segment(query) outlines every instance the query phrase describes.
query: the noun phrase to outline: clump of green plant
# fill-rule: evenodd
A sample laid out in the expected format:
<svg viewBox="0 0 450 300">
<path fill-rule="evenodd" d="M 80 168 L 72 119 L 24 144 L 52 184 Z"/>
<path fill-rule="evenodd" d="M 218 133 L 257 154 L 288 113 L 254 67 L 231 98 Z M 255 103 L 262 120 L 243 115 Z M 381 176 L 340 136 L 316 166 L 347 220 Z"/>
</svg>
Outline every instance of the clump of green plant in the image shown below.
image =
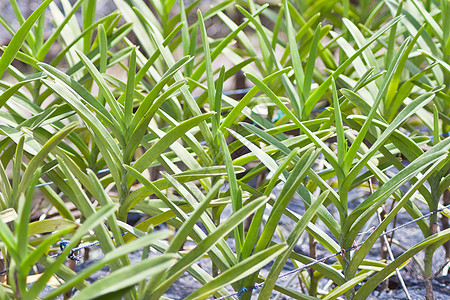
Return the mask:
<svg viewBox="0 0 450 300">
<path fill-rule="evenodd" d="M 415 219 L 422 216 L 417 203 L 425 201 L 431 213 L 450 203 L 442 195 L 449 193 L 450 141 L 444 134 L 449 131 L 449 22 L 447 1 L 361 1 L 356 5 L 349 1 L 281 1 L 262 5 L 254 1 L 222 1 L 205 9 L 201 2 L 151 1 L 150 7 L 143 0 L 114 0 L 118 10 L 101 18 L 95 17 L 98 9 L 96 0 L 60 1 L 61 6 L 46 0 L 27 19 L 22 16 L 16 1 L 10 1 L 21 28 L 16 32 L 3 17 L 0 21 L 13 36 L 0 57 L 0 107 L 0 179 L 0 235 L 5 281 L 0 284 L 1 298 L 52 299 L 62 295 L 76 299 L 90 299 L 103 296 L 130 299 L 161 299 L 172 285 L 186 272 L 202 285 L 185 299 L 229 296 L 232 288 L 243 299 L 249 299 L 258 284 L 258 299 L 268 299 L 275 293 L 296 299 L 365 299 L 381 283 L 397 272 L 418 252 L 425 251 L 423 267 L 427 299 L 433 299 L 433 252 L 450 239 L 450 228 L 438 224 L 437 214 L 417 222 L 424 239 L 390 261 L 368 258 L 369 251 L 403 208 Z M 277 282 L 288 259 L 298 268 L 317 260 L 317 242 L 331 253 L 342 253 L 334 264 L 318 263 L 298 274 L 300 289 L 296 290 Z M 79 242 L 98 241 L 104 256 L 79 273 L 63 263 Z M 224 93 L 235 80 L 244 80 L 249 88 L 238 100 Z M 111 273 L 90 285 L 85 279 L 108 264 Z M 366 188 L 370 181 L 371 194 L 353 206 L 352 192 Z M 31 212 L 38 212 L 54 207 L 59 218 L 49 218 L 42 212 L 40 220 L 30 221 Z M 134 226 L 125 222 L 131 210 L 148 216 Z M 306 211 L 301 215 L 287 208 L 290 201 L 301 201 Z M 59 238 L 71 240 L 58 256 L 53 254 Z M 42 293 L 51 278 L 63 279 L 51 292 Z M 30 284 L 35 263 L 45 266 L 36 281 Z M 390 202 L 393 206 L 376 224 L 373 217 Z M 308 243 L 309 255 L 297 253 L 294 247 L 301 242 Z M 141 261 L 131 263 L 128 254 L 143 248 Z M 207 272 L 197 264 L 201 258 L 209 259 L 212 272 Z M 292 221 L 293 229 L 286 233 L 280 223 L 282 217 Z M 208 24 L 220 24 L 221 36 L 212 36 Z M 49 36 L 44 29 L 49 15 L 55 27 Z M 260 274 L 261 268 L 274 260 L 267 277 Z M 14 60 L 27 64 L 26 72 L 13 65 Z M 375 225 L 363 241 L 357 235 Z M 47 201 L 36 201 L 37 188 Z M 153 229 L 165 222 L 169 230 Z M 55 57 L 50 49 L 62 49 Z M 74 217 L 71 205 L 81 214 Z M 224 217 L 227 206 L 233 213 Z M 194 246 L 183 249 L 187 240 Z"/>
</svg>

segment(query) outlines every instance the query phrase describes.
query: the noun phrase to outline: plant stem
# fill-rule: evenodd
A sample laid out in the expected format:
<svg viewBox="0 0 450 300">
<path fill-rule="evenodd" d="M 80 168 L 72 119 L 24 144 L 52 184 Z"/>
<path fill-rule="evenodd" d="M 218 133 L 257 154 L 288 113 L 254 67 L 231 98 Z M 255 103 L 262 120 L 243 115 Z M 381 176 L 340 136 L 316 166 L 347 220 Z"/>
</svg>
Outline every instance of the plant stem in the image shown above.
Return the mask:
<svg viewBox="0 0 450 300">
<path fill-rule="evenodd" d="M 432 280 L 433 282 L 433 273 L 432 268 L 434 251 L 436 250 L 436 247 L 432 245 L 428 246 L 425 251 L 424 264 L 424 277 L 426 292 L 426 300 L 434 300 L 433 285 Z M 430 235 L 436 234 L 438 231 L 437 214 L 433 214 L 430 218 Z"/>
<path fill-rule="evenodd" d="M 450 205 L 450 191 L 448 188 L 443 194 L 443 202 L 444 206 Z M 444 230 L 449 228 L 450 226 L 448 218 L 444 216 L 441 217 L 442 229 Z M 450 260 L 450 241 L 446 241 L 448 242 L 444 243 L 444 247 L 446 254 L 446 260 Z"/>
<path fill-rule="evenodd" d="M 122 181 L 121 183 L 119 195 L 120 203 L 123 203 L 127 196 L 129 192 L 129 189 L 127 183 L 127 173 L 126 169 L 122 167 Z M 127 215 L 122 216 L 123 219 L 120 221 L 126 221 Z"/>
<path fill-rule="evenodd" d="M 348 210 L 348 189 L 342 190 L 341 188 L 339 191 L 340 198 L 340 202 L 344 204 L 344 210 L 341 216 L 341 230 L 346 227 L 343 226 L 346 219 L 348 215 L 347 208 Z M 348 269 L 351 259 L 350 252 L 346 252 L 343 256 L 343 273 L 347 282 L 352 279 L 354 275 L 353 274 L 349 274 Z M 340 240 L 340 245 L 342 249 L 346 249 L 346 242 L 345 238 L 348 233 L 347 231 L 341 231 Z M 345 294 L 347 299 L 352 299 L 354 295 L 354 288 L 350 288 Z"/>
<path fill-rule="evenodd" d="M 310 269 L 309 271 L 310 279 L 310 284 L 309 295 L 312 296 L 317 296 L 317 292 L 318 282 L 317 278 L 314 277 L 314 269 Z M 317 242 L 311 234 L 308 234 L 309 238 L 309 245 L 310 257 L 314 259 L 317 259 Z"/>
<path fill-rule="evenodd" d="M 381 259 L 384 259 L 386 262 L 388 259 L 388 242 L 386 237 L 384 236 L 380 238 L 381 250 Z M 382 206 L 382 213 L 378 212 L 379 218 L 380 223 L 384 220 L 387 214 L 386 213 L 386 208 L 384 204 Z M 382 284 L 382 288 L 383 290 L 387 290 L 389 287 L 389 278 L 387 278 Z"/>
</svg>

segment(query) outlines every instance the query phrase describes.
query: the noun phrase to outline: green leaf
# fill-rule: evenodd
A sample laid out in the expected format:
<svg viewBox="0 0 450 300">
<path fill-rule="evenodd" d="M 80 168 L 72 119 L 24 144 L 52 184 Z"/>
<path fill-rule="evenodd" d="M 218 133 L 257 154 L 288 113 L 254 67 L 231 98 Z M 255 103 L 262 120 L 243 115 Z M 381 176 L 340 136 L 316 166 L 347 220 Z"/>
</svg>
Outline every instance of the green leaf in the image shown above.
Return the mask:
<svg viewBox="0 0 450 300">
<path fill-rule="evenodd" d="M 225 138 L 221 132 L 218 132 L 218 136 L 219 142 L 221 149 L 222 154 L 227 170 L 228 177 L 228 181 L 230 188 L 230 194 L 232 202 L 232 206 L 233 212 L 237 212 L 238 210 L 242 208 L 242 194 L 241 190 L 239 190 L 231 156 L 226 142 Z M 243 224 L 239 224 L 236 228 L 234 232 L 234 239 L 235 237 L 237 255 L 239 258 L 240 254 L 242 245 L 244 241 L 244 231 Z"/>
<path fill-rule="evenodd" d="M 7 208 L 12 208 L 13 201 L 12 199 L 13 195 L 12 190 L 13 192 L 13 189 L 9 181 L 8 174 L 7 174 L 2 162 L 0 162 L 0 190 L 2 194 L 2 197 L 0 197 L 1 208 L 3 211 L 9 209 Z M 10 221 L 5 221 L 10 218 L 7 218 L 3 221 L 6 223 Z M 7 211 L 4 213 L 9 214 Z"/>
<path fill-rule="evenodd" d="M 290 46 L 291 44 L 290 50 L 292 62 L 298 93 L 291 99 L 293 106 L 295 112 L 298 118 L 302 120 L 305 119 L 305 112 L 304 108 L 305 102 L 304 86 L 308 84 L 305 80 L 305 76 L 299 54 L 295 37 L 294 31 L 290 14 L 288 7 L 287 0 L 283 0 L 283 5 L 285 13 L 287 32 Z"/>
<path fill-rule="evenodd" d="M 408 180 L 426 167 L 444 156 L 450 147 L 450 138 L 442 141 L 419 157 L 412 162 L 379 188 L 350 213 L 344 224 L 346 232 L 351 228 L 357 228 L 350 233 L 346 239 L 353 241 L 362 226 L 362 225 L 356 221 L 362 216 L 372 213 L 369 209 L 374 203 L 384 202 L 390 194 L 391 194 Z M 378 207 L 380 205 L 374 205 Z"/>
<path fill-rule="evenodd" d="M 232 32 L 225 38 L 223 39 L 217 47 L 215 47 L 211 53 L 211 61 L 214 61 L 219 55 L 223 53 L 228 44 L 231 43 L 236 36 L 245 45 L 246 45 L 241 38 L 245 36 L 241 31 L 251 22 L 248 19 L 238 26 L 227 16 L 222 12 L 218 12 L 218 17 L 229 27 Z M 197 66 L 192 75 L 191 78 L 198 81 L 205 71 L 205 61 L 201 61 L 203 62 L 198 66 Z M 260 9 L 253 14 L 253 16 L 257 16 L 262 12 L 269 6 L 263 5 Z M 251 43 L 248 41 L 249 45 Z"/>
<path fill-rule="evenodd" d="M 162 284 L 156 289 L 152 295 L 152 297 L 158 297 L 175 282 L 175 281 L 190 265 L 196 261 L 215 244 L 238 225 L 242 222 L 252 213 L 261 206 L 267 202 L 268 198 L 266 197 L 261 197 L 254 200 L 230 216 L 226 221 L 219 225 L 215 231 L 210 233 L 206 238 L 199 242 L 195 248 L 185 255 L 173 266 L 169 270 L 166 274 L 166 278 Z"/>
<path fill-rule="evenodd" d="M 336 78 L 345 71 L 354 60 L 359 57 L 360 54 L 376 40 L 385 32 L 395 24 L 400 21 L 402 17 L 400 16 L 390 21 L 380 29 L 371 36 L 371 38 L 350 57 L 335 70 L 312 94 L 306 101 L 305 108 L 308 116 L 316 104 L 320 99 L 326 91 L 331 83 L 331 79 Z"/>
<path fill-rule="evenodd" d="M 310 94 L 311 86 L 313 83 L 313 73 L 315 69 L 315 64 L 317 56 L 317 49 L 319 44 L 319 40 L 321 31 L 322 28 L 320 22 L 315 31 L 315 32 L 312 43 L 311 48 L 306 66 L 303 91 L 305 102 L 308 98 Z"/>
<path fill-rule="evenodd" d="M 6 70 L 14 59 L 17 53 L 22 46 L 22 44 L 29 33 L 33 25 L 46 8 L 53 0 L 45 0 L 36 8 L 27 20 L 23 23 L 19 29 L 13 36 L 7 47 L 0 58 L 0 79 Z"/>
<path fill-rule="evenodd" d="M 396 128 L 401 125 L 404 121 L 434 98 L 435 95 L 432 93 L 425 93 L 414 100 L 407 105 L 396 117 L 371 147 L 370 150 L 365 153 L 358 162 L 352 169 L 348 175 L 344 180 L 343 185 L 350 186 L 351 182 L 355 179 L 363 167 L 375 153 L 385 142 Z M 347 160 L 353 159 L 351 156 L 347 157 L 350 153 L 350 149 L 345 159 Z M 367 118 L 364 123 L 364 125 L 368 123 Z"/>
<path fill-rule="evenodd" d="M 242 279 L 260 269 L 276 257 L 286 251 L 287 246 L 283 244 L 279 244 L 268 248 L 246 259 L 222 273 L 211 281 L 205 284 L 185 298 L 186 300 L 191 299 L 204 299 L 219 289 L 225 286 Z"/>
<path fill-rule="evenodd" d="M 104 219 L 115 212 L 117 209 L 117 205 L 109 205 L 99 209 L 96 213 L 87 218 L 83 224 L 73 235 L 70 243 L 66 246 L 62 252 L 47 269 L 42 275 L 37 282 L 33 284 L 26 295 L 30 299 L 36 299 L 40 291 L 43 289 L 50 278 L 60 267 L 64 262 L 72 249 L 76 246 L 84 235 L 88 233 L 88 231 L 103 223 Z"/>
<path fill-rule="evenodd" d="M 296 164 L 296 165 L 289 175 L 289 176 L 275 203 L 259 240 L 254 251 L 255 254 L 266 247 L 269 243 L 275 231 L 275 229 L 278 225 L 279 220 L 285 209 L 301 182 L 306 172 L 310 167 L 319 153 L 310 149 L 303 154 L 301 159 Z"/>
<path fill-rule="evenodd" d="M 74 228 L 74 224 L 78 227 L 80 225 L 74 222 L 74 221 L 63 219 L 44 219 L 46 220 L 36 221 L 28 224 L 28 235 L 29 237 L 37 234 L 49 233 L 53 232 L 57 229 L 60 230 L 64 230 L 70 228 Z"/>
<path fill-rule="evenodd" d="M 135 130 L 143 121 L 145 116 L 152 115 L 157 108 L 161 105 L 161 101 L 165 100 L 168 95 L 166 93 L 166 97 L 161 97 L 159 102 L 154 100 L 159 98 L 157 96 L 164 87 L 169 80 L 171 80 L 179 69 L 193 59 L 188 56 L 185 56 L 170 67 L 162 77 L 140 104 L 131 122 L 129 127 L 131 132 Z M 184 78 L 182 80 L 178 81 L 178 83 L 185 82 Z"/>
<path fill-rule="evenodd" d="M 306 228 L 308 224 L 316 214 L 320 206 L 327 197 L 330 192 L 326 191 L 320 195 L 306 211 L 301 218 L 289 235 L 286 241 L 288 248 L 287 250 L 276 258 L 274 263 L 271 268 L 266 280 L 260 292 L 259 297 L 263 298 L 266 297 L 270 297 L 270 296 L 278 278 L 286 262 L 289 257 L 291 252 L 297 244 L 301 234 L 303 233 Z"/>
<path fill-rule="evenodd" d="M 39 61 L 43 61 L 43 60 L 48 53 L 51 47 L 60 35 L 65 26 L 74 15 L 77 11 L 80 6 L 85 0 L 78 0 L 73 6 L 71 10 L 65 17 L 64 21 L 56 27 L 55 31 L 52 34 L 38 50 L 36 57 Z"/>
<path fill-rule="evenodd" d="M 402 55 L 409 41 L 407 38 L 402 45 L 398 50 L 388 71 L 383 81 L 381 88 L 380 88 L 366 120 L 363 125 L 358 134 L 356 138 L 352 143 L 344 159 L 344 169 L 346 173 L 350 168 L 351 164 L 359 149 L 363 141 L 366 134 L 369 130 L 373 119 L 384 95 L 391 81 L 395 71 L 398 65 Z M 360 165 L 358 165 L 358 168 L 354 167 L 352 171 L 352 175 L 355 176 L 356 170 L 360 169 Z M 347 177 L 346 180 L 350 180 Z"/>
<path fill-rule="evenodd" d="M 323 153 L 326 157 L 329 162 L 334 168 L 336 172 L 342 172 L 340 167 L 338 163 L 336 155 L 332 152 L 330 148 L 327 146 L 296 117 L 268 87 L 268 86 L 252 74 L 246 74 L 246 76 L 268 96 L 271 100 L 275 102 L 280 109 L 288 116 L 290 120 L 294 122 L 310 139 L 316 146 L 322 149 Z"/>
<path fill-rule="evenodd" d="M 15 225 L 16 234 L 18 251 L 19 256 L 23 259 L 25 258 L 27 252 L 28 238 L 28 224 L 30 220 L 30 216 L 32 208 L 35 189 L 35 187 L 41 175 L 41 168 L 37 168 L 33 175 L 32 179 L 29 183 L 29 188 L 26 192 L 26 197 L 22 194 L 19 198 L 18 209 L 18 213 L 19 217 Z"/>
<path fill-rule="evenodd" d="M 83 121 L 87 124 L 89 129 L 92 133 L 93 138 L 96 144 L 99 148 L 117 185 L 120 186 L 121 177 L 121 173 L 117 163 L 120 159 L 121 155 L 118 146 L 109 133 L 98 119 L 94 117 L 90 111 L 87 108 L 75 95 L 70 89 L 69 87 L 64 85 L 60 82 L 55 83 L 45 79 L 43 82 L 69 103 L 74 110 L 81 116 L 83 117 Z"/>
<path fill-rule="evenodd" d="M 270 172 L 274 172 L 278 169 L 278 165 L 274 159 L 264 151 L 254 144 L 249 141 L 247 139 L 231 129 L 228 129 L 228 131 L 255 155 L 267 168 Z M 285 179 L 284 175 L 281 175 L 282 180 L 286 180 Z M 222 147 L 222 152 L 227 150 L 224 150 Z M 221 146 L 225 147 L 225 144 Z"/>
<path fill-rule="evenodd" d="M 392 58 L 394 55 L 394 48 L 396 40 L 397 26 L 399 25 L 395 24 L 391 29 L 391 31 L 389 37 L 387 51 L 385 57 L 384 69 L 388 69 L 389 65 L 391 64 Z M 404 3 L 403 1 L 399 3 L 397 11 L 395 15 L 395 17 L 397 17 L 401 15 L 402 8 Z"/>
<path fill-rule="evenodd" d="M 137 171 L 141 172 L 145 169 L 166 149 L 186 132 L 203 121 L 209 118 L 216 113 L 212 112 L 208 113 L 194 117 L 181 123 L 176 127 L 171 130 L 154 145 L 148 150 L 138 159 L 134 165 L 134 167 Z"/>
<path fill-rule="evenodd" d="M 15 220 L 19 217 L 18 216 L 16 212 L 13 208 L 10 208 L 0 211 L 0 219 L 1 219 L 4 224 L 5 222 L 5 224 Z"/>
<path fill-rule="evenodd" d="M 81 97 L 80 101 L 85 101 L 97 111 L 97 116 L 100 116 L 109 126 L 112 131 L 116 133 L 116 134 L 120 132 L 120 126 L 116 119 L 115 119 L 105 107 L 104 103 L 102 101 L 98 101 L 90 92 L 75 80 L 66 74 L 59 70 L 51 66 L 42 63 L 38 65 L 42 69 L 52 78 L 56 81 L 56 79 L 61 80 L 65 84 L 72 89 Z M 74 103 L 68 100 L 74 97 L 62 97 L 80 115 L 84 117 L 84 114 L 80 113 L 88 110 L 81 110 L 77 109 L 77 106 L 72 104 Z M 89 112 L 89 116 L 91 116 L 93 112 Z"/>
<path fill-rule="evenodd" d="M 42 164 L 47 156 L 53 149 L 53 148 L 57 147 L 60 142 L 78 126 L 78 122 L 73 122 L 63 128 L 49 139 L 38 153 L 32 158 L 24 172 L 20 183 L 17 189 L 17 193 L 24 193 L 29 187 L 33 177 L 37 170 Z"/>
<path fill-rule="evenodd" d="M 34 81 L 39 80 L 45 77 L 42 73 L 37 73 L 26 77 L 26 78 L 18 83 L 15 84 L 10 87 L 0 95 L 0 107 L 3 107 L 5 104 L 10 98 L 12 96 L 23 86 L 28 83 Z"/>
<path fill-rule="evenodd" d="M 20 271 L 23 277 L 26 277 L 29 273 L 31 269 L 38 261 L 43 255 L 47 254 L 49 249 L 51 245 L 56 243 L 62 236 L 71 232 L 79 226 L 76 224 L 71 225 L 64 228 L 57 228 L 62 229 L 52 234 L 41 243 L 39 245 L 36 249 L 34 249 L 25 257 L 20 261 Z M 53 227 L 53 232 L 55 229 Z"/>
<path fill-rule="evenodd" d="M 43 299 L 50 299 L 70 289 L 88 277 L 95 272 L 107 265 L 107 264 L 124 256 L 131 252 L 133 252 L 148 246 L 153 242 L 167 238 L 169 235 L 169 231 L 158 231 L 144 236 L 129 243 L 121 246 L 108 253 L 98 261 L 90 265 L 71 278 L 62 285 L 57 288 L 46 295 Z"/>
<path fill-rule="evenodd" d="M 437 167 L 440 163 L 440 161 L 437 161 L 430 167 L 426 170 L 421 178 L 407 191 L 384 219 L 376 228 L 366 239 L 356 252 L 353 257 L 348 268 L 348 273 L 350 274 L 355 273 L 357 269 L 367 254 L 372 248 L 374 244 L 385 229 L 392 221 L 396 217 L 398 213 L 406 204 L 416 192 L 416 191 L 422 187 L 424 183 L 435 171 Z M 375 207 L 377 208 L 371 209 L 372 211 L 379 208 Z"/>
<path fill-rule="evenodd" d="M 18 262 L 21 261 L 21 260 L 18 253 L 17 243 L 15 237 L 9 228 L 8 225 L 5 224 L 1 218 L 0 220 L 0 238 L 2 242 L 5 245 L 8 252 L 13 260 Z"/>
<path fill-rule="evenodd" d="M 442 244 L 450 239 L 450 229 L 446 229 L 425 239 L 421 242 L 417 244 L 410 248 L 392 262 L 386 267 L 382 270 L 374 275 L 359 289 L 355 295 L 354 299 L 359 300 L 367 299 L 371 292 L 384 280 L 392 273 L 403 264 L 420 251 L 429 246 L 434 244 L 434 245 L 438 246 Z"/>
<path fill-rule="evenodd" d="M 135 9 L 133 12 L 135 15 L 140 16 L 141 14 L 141 21 L 145 23 L 148 27 L 148 29 L 144 30 L 143 36 L 148 37 L 150 42 L 158 48 L 160 52 L 162 57 L 166 63 L 169 68 L 175 64 L 175 60 L 172 54 L 169 49 L 162 46 L 164 40 L 160 31 L 147 18 L 143 18 L 140 11 Z M 180 90 L 187 105 L 194 116 L 196 117 L 202 114 L 202 112 L 196 102 L 194 98 L 186 86 L 182 86 Z M 213 145 L 213 138 L 211 133 L 207 126 L 206 122 L 201 121 L 199 125 L 200 130 L 202 134 L 208 145 Z M 174 78 L 176 81 L 180 81 L 184 79 L 183 74 L 179 71 L 175 73 Z M 121 10 L 127 6 L 123 1 L 115 0 L 116 4 L 120 7 Z M 134 18 L 131 14 L 131 12 L 127 12 L 125 18 L 129 17 Z M 148 46 L 147 52 L 153 52 L 152 47 Z M 148 30 L 150 30 L 151 34 L 148 34 Z M 134 24 L 135 26 L 138 24 Z M 222 3 L 228 2 L 228 1 Z"/>
<path fill-rule="evenodd" d="M 247 105 L 253 98 L 258 93 L 259 87 L 255 86 L 238 102 L 236 104 L 233 108 L 224 119 L 222 123 L 219 128 L 220 131 L 225 134 L 226 132 L 226 128 L 229 128 L 242 112 Z M 282 74 L 289 72 L 292 69 L 286 68 L 269 75 L 261 81 L 266 84 Z"/>
<path fill-rule="evenodd" d="M 125 95 L 124 112 L 125 123 L 127 130 L 132 120 L 133 111 L 134 93 L 135 81 L 134 83 L 135 78 L 136 66 L 136 48 L 133 48 L 129 61 L 128 72 L 127 83 L 127 87 Z"/>
<path fill-rule="evenodd" d="M 124 267 L 95 282 L 88 287 L 80 291 L 80 292 L 71 298 L 75 300 L 91 299 L 134 285 L 145 279 L 166 269 L 176 261 L 176 254 L 163 254 L 163 255 L 146 259 L 136 264 Z"/>
<path fill-rule="evenodd" d="M 82 18 L 83 28 L 87 28 L 95 22 L 95 20 L 97 9 L 97 0 L 88 0 L 85 2 L 83 2 L 82 7 Z M 89 32 L 85 37 L 84 35 L 83 46 L 83 50 L 86 54 L 90 49 L 92 32 Z"/>
<path fill-rule="evenodd" d="M 345 139 L 343 123 L 341 113 L 339 101 L 338 99 L 336 86 L 334 80 L 332 80 L 333 103 L 334 107 L 335 117 L 336 130 L 337 136 L 337 143 L 338 163 L 341 167 L 342 166 L 344 162 L 344 157 L 346 156 L 347 150 L 347 143 Z M 338 178 L 339 182 L 340 181 L 344 178 Z"/>
<path fill-rule="evenodd" d="M 270 42 L 266 32 L 263 28 L 260 21 L 254 17 L 245 10 L 241 6 L 237 5 L 238 10 L 245 16 L 250 19 L 256 30 L 258 34 L 258 38 L 262 41 L 261 45 L 269 52 L 270 61 L 275 64 L 278 70 L 282 70 L 282 67 L 279 61 L 275 56 L 275 54 L 272 50 Z M 300 104 L 300 100 L 292 100 L 293 99 L 298 99 L 298 94 L 296 93 L 292 83 L 289 79 L 287 75 L 283 74 L 282 73 L 281 77 L 283 85 L 288 95 L 291 100 Z M 263 51 L 263 55 L 265 55 L 265 51 Z M 301 120 L 301 116 L 299 115 L 300 118 Z"/>
<path fill-rule="evenodd" d="M 216 112 L 216 114 L 212 119 L 212 132 L 214 136 L 217 136 L 218 129 L 221 121 L 222 112 L 221 114 L 222 106 L 222 98 L 223 86 L 225 78 L 225 69 L 224 65 L 220 70 L 219 77 L 217 81 L 216 82 L 216 91 L 215 96 L 213 101 L 211 98 L 210 105 L 211 109 Z"/>
<path fill-rule="evenodd" d="M 209 100 L 210 98 L 210 102 L 214 101 L 215 97 L 215 89 L 213 73 L 211 62 L 210 49 L 210 47 L 202 14 L 200 10 L 198 10 L 197 13 L 198 18 L 198 22 L 200 26 L 200 30 L 203 44 L 203 49 L 206 71 L 206 76 L 208 91 L 207 89 L 208 95 Z"/>
<path fill-rule="evenodd" d="M 83 53 L 79 51 L 75 51 L 99 87 L 100 91 L 105 98 L 107 102 L 111 109 L 111 113 L 122 126 L 124 126 L 124 114 L 122 109 L 117 102 L 112 93 L 108 87 L 105 80 L 88 57 Z"/>
<path fill-rule="evenodd" d="M 363 270 L 356 276 L 349 280 L 345 283 L 335 288 L 322 299 L 331 300 L 337 299 L 340 295 L 342 295 L 349 290 L 354 287 L 365 279 L 372 274 L 373 274 L 373 271 L 371 271 Z"/>
<path fill-rule="evenodd" d="M 397 68 L 390 84 L 386 95 L 385 104 L 385 110 L 392 119 L 396 113 L 396 109 L 392 109 L 391 105 L 392 101 L 397 93 L 399 84 L 401 77 L 403 71 L 409 55 L 425 27 L 424 24 L 418 31 L 405 51 L 400 60 Z"/>
<path fill-rule="evenodd" d="M 343 22 L 344 24 L 347 28 L 359 47 L 363 47 L 366 42 L 365 38 L 364 37 L 357 27 L 349 19 L 345 18 L 344 17 Z M 370 49 L 371 48 L 366 48 L 362 53 L 362 55 L 365 61 L 367 66 L 374 67 L 376 72 L 379 72 L 380 70 L 373 53 Z"/>
<path fill-rule="evenodd" d="M 95 23 L 86 28 L 69 44 L 55 57 L 51 63 L 52 66 L 57 66 L 66 56 L 67 58 L 68 53 L 74 46 L 78 44 L 80 40 L 89 34 L 95 28 L 100 24 L 108 24 L 114 19 L 119 20 L 119 12 L 116 12 L 101 19 Z M 113 47 L 117 43 L 131 30 L 131 24 L 125 24 L 119 28 L 111 35 L 109 47 Z M 68 74 L 73 74 L 77 70 L 82 67 L 83 64 L 80 62 L 73 66 L 68 72 Z M 96 48 L 89 54 L 93 56 L 99 54 L 99 50 L 100 49 Z"/>
<path fill-rule="evenodd" d="M 181 22 L 181 23 L 177 25 L 177 27 L 172 30 L 170 34 L 166 37 L 163 43 L 163 46 L 168 46 L 170 42 L 178 33 L 184 26 L 185 25 L 184 22 Z"/>
</svg>

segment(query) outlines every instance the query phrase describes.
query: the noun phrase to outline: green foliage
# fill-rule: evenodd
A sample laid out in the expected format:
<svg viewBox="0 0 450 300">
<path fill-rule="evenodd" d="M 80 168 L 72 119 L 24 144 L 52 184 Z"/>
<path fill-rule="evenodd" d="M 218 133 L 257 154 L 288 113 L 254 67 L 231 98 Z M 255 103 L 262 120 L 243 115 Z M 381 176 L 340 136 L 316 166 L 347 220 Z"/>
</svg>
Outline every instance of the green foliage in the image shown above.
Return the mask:
<svg viewBox="0 0 450 300">
<path fill-rule="evenodd" d="M 0 57 L 0 248 L 6 268 L 6 281 L 0 284 L 0 298 L 25 299 L 53 299 L 77 288 L 74 300 L 113 297 L 129 299 L 160 299 L 186 271 L 202 285 L 186 299 L 229 296 L 231 289 L 250 300 L 252 286 L 260 285 L 259 299 L 269 299 L 275 292 L 296 299 L 335 299 L 343 295 L 350 299 L 363 299 L 420 251 L 426 252 L 422 268 L 429 300 L 432 292 L 432 254 L 449 239 L 449 229 L 439 231 L 437 215 L 417 221 L 424 239 L 390 262 L 368 260 L 368 252 L 403 208 L 414 218 L 422 217 L 423 202 L 431 212 L 443 207 L 450 182 L 450 88 L 450 6 L 448 1 L 358 1 L 277 1 L 261 5 L 255 1 L 221 1 L 205 9 L 201 1 L 150 1 L 151 8 L 142 0 L 114 0 L 117 10 L 99 19 L 96 0 L 60 1 L 61 6 L 46 0 L 27 18 L 23 17 L 16 1 L 10 1 L 20 27 L 16 32 L 2 16 L 0 22 L 13 36 Z M 319 263 L 312 266 L 313 271 L 298 273 L 302 292 L 277 284 L 287 260 L 300 267 L 316 259 L 295 252 L 296 245 L 309 239 L 310 252 L 314 253 L 317 241 L 332 254 L 352 247 L 361 232 L 372 226 L 372 217 L 388 203 L 393 207 L 355 251 L 342 253 L 334 264 Z M 77 273 L 63 263 L 79 242 L 98 241 L 104 257 Z M 251 88 L 238 100 L 225 94 L 241 81 Z M 354 205 L 353 192 L 364 190 L 368 181 L 375 184 L 375 191 Z M 90 285 L 85 279 L 106 265 L 112 272 Z M 131 211 L 143 213 L 148 217 L 134 226 L 125 223 Z M 62 279 L 56 288 L 45 295 L 41 293 L 52 278 Z M 45 266 L 38 280 L 30 284 L 34 264 Z M 306 210 L 302 216 L 288 208 L 290 202 L 300 202 Z M 55 257 L 56 243 L 63 237 L 71 242 Z M 142 260 L 131 263 L 127 254 L 142 249 Z M 208 273 L 198 265 L 200 259 L 207 259 L 213 272 Z M 41 211 L 55 207 L 58 218 L 50 218 Z M 266 278 L 261 275 L 261 268 L 274 261 Z M 286 232 L 280 220 L 290 221 L 293 230 Z M 51 16 L 54 28 L 48 36 L 46 26 Z M 166 223 L 168 230 L 153 231 L 156 226 Z M 211 24 L 219 27 L 220 33 L 212 35 Z M 31 220 L 32 213 L 40 212 L 39 220 Z M 37 202 L 38 192 L 46 200 Z M 318 290 L 321 279 L 326 288 Z M 73 214 L 72 206 L 81 214 Z"/>
</svg>

